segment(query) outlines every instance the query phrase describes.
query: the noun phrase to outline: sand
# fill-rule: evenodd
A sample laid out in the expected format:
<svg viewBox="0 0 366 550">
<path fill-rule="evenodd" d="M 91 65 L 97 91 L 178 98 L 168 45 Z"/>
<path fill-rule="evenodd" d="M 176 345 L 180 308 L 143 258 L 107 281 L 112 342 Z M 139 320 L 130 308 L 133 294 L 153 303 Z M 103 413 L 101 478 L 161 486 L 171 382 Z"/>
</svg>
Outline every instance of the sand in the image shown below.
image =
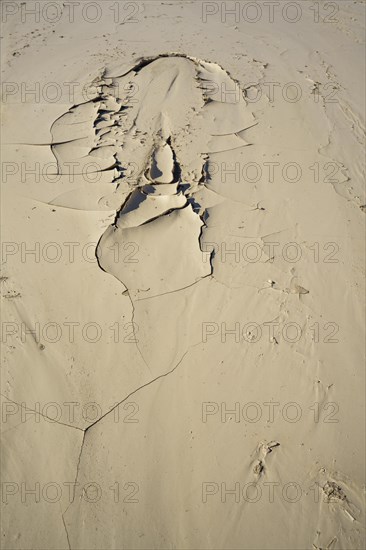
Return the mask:
<svg viewBox="0 0 366 550">
<path fill-rule="evenodd" d="M 364 1 L 243 2 L 159 1 L 61 3 L 57 2 L 2 2 L 2 390 L 2 542 L 5 549 L 44 550 L 177 549 L 360 550 L 365 548 L 365 457 L 364 294 L 365 195 L 364 182 L 365 112 Z"/>
</svg>

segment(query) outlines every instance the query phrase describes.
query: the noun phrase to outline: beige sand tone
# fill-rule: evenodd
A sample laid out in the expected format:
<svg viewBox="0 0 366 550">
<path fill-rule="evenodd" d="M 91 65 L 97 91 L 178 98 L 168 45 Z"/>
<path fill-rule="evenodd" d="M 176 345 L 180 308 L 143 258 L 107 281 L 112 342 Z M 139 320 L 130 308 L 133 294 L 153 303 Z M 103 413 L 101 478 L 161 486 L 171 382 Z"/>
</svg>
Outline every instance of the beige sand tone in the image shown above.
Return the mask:
<svg viewBox="0 0 366 550">
<path fill-rule="evenodd" d="M 66 3 L 39 4 L 39 19 L 27 12 L 31 3 L 8 2 L 3 9 L 2 166 L 2 547 L 20 550 L 195 549 L 360 550 L 365 547 L 364 217 L 366 200 L 364 190 L 364 2 L 273 3 L 273 14 L 261 1 L 257 19 L 247 2 L 152 1 L 140 2 L 81 3 L 72 17 Z"/>
</svg>

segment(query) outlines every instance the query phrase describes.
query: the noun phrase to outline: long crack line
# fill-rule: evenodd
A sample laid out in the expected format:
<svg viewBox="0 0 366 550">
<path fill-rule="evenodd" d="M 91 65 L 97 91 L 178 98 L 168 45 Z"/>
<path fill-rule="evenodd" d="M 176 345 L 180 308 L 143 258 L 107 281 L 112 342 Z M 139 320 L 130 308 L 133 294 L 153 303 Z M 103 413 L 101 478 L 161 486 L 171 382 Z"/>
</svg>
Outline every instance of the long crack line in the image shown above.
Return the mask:
<svg viewBox="0 0 366 550">
<path fill-rule="evenodd" d="M 17 405 L 26 411 L 32 412 L 36 414 L 38 414 L 48 420 L 52 423 L 55 423 L 64 426 L 76 429 L 80 431 L 84 432 L 84 429 L 77 426 L 75 426 L 62 422 L 61 422 L 41 413 L 41 412 L 27 407 L 22 404 L 12 400 L 2 393 L 0 393 L 0 395 L 6 399 L 10 402 Z M 17 426 L 20 425 L 19 423 Z"/>
<path fill-rule="evenodd" d="M 91 428 L 97 424 L 101 420 L 107 416 L 128 399 L 142 389 L 154 383 L 154 382 L 171 374 L 178 368 L 192 347 L 193 347 L 201 343 L 200 342 L 196 344 L 189 347 L 184 353 L 181 358 L 175 366 L 169 371 L 165 373 L 160 375 L 139 387 L 133 391 L 129 394 L 112 408 L 103 415 L 97 420 L 91 424 L 85 429 L 85 433 Z"/>
</svg>

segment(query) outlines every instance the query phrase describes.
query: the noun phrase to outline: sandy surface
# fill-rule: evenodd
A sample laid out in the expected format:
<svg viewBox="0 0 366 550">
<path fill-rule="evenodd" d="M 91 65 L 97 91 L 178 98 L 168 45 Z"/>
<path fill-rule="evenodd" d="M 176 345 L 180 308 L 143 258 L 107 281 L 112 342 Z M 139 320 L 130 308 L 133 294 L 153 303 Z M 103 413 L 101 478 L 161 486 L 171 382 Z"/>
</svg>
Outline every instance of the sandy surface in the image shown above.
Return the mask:
<svg viewBox="0 0 366 550">
<path fill-rule="evenodd" d="M 364 194 L 364 39 L 365 3 L 359 1 L 315 2 L 215 2 L 154 0 L 143 2 L 2 2 L 2 276 L 2 542 L 5 549 L 49 550 L 70 549 L 207 549 L 356 550 L 365 548 L 364 214 L 366 200 Z"/>
</svg>

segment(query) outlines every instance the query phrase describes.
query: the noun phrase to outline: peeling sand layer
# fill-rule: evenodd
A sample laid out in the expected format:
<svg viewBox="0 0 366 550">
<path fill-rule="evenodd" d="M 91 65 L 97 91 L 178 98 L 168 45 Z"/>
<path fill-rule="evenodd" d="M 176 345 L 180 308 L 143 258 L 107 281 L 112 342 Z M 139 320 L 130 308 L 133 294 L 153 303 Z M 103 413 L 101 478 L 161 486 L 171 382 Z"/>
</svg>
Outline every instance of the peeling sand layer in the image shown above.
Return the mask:
<svg viewBox="0 0 366 550">
<path fill-rule="evenodd" d="M 81 2 L 70 11 L 70 2 L 3 2 L 2 169 L 2 534 L 3 547 L 9 550 L 192 549 L 361 550 L 365 548 L 365 492 L 364 259 L 366 198 L 364 184 L 365 114 L 364 2 L 216 2 L 151 0 L 144 2 Z"/>
</svg>

